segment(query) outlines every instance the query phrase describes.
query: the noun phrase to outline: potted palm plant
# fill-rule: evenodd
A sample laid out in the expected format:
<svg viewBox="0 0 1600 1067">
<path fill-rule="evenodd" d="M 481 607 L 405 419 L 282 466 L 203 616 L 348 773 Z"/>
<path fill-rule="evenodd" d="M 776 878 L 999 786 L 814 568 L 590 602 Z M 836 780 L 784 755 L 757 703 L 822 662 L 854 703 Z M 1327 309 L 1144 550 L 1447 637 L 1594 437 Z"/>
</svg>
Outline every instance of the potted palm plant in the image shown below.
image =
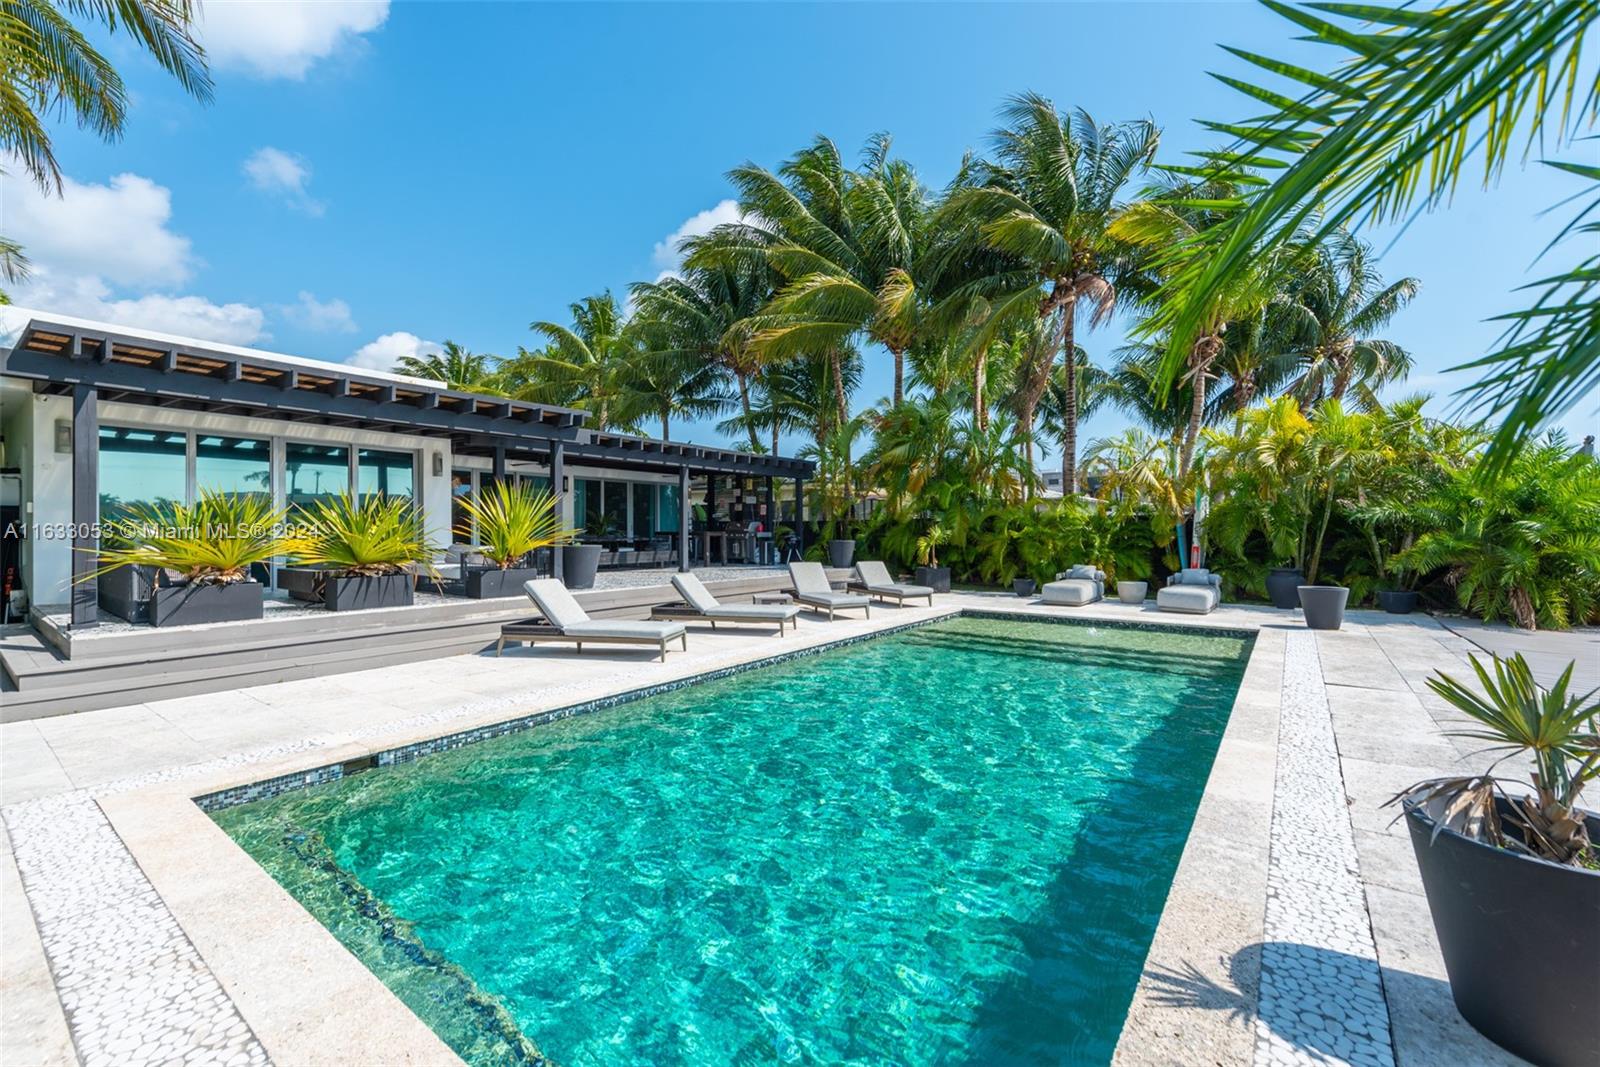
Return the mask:
<svg viewBox="0 0 1600 1067">
<path fill-rule="evenodd" d="M 145 574 L 151 583 L 136 592 L 133 614 L 156 626 L 185 625 L 258 619 L 263 615 L 262 586 L 251 578 L 251 568 L 288 553 L 296 543 L 288 530 L 285 511 L 274 508 L 262 494 L 202 492 L 195 504 L 169 502 L 157 505 L 130 505 L 98 550 L 99 566 L 88 577 L 95 579 L 123 567 Z"/>
<path fill-rule="evenodd" d="M 1475 656 L 1471 660 L 1482 695 L 1442 673 L 1427 682 L 1432 690 L 1475 722 L 1457 735 L 1486 743 L 1505 760 L 1531 757 L 1531 791 L 1511 787 L 1491 774 L 1431 780 L 1412 787 L 1400 796 L 1455 1003 L 1464 1018 L 1493 1042 L 1539 1065 L 1600 1063 L 1600 1027 L 1596 1027 L 1592 997 L 1600 981 L 1600 816 L 1576 807 L 1583 788 L 1600 778 L 1600 689 L 1578 697 L 1569 692 L 1574 664 L 1547 691 L 1539 687 L 1521 654 L 1506 660 L 1494 657 L 1492 675 Z"/>
<path fill-rule="evenodd" d="M 523 582 L 540 577 L 532 558 L 535 550 L 565 545 L 563 561 L 567 584 L 577 589 L 591 586 L 601 546 L 571 546 L 576 531 L 563 526 L 556 496 L 552 492 L 502 481 L 461 504 L 468 520 L 456 534 L 469 540 L 473 521 L 477 526 L 478 549 L 491 565 L 464 567 L 463 576 L 465 595 L 479 599 L 521 595 Z M 574 561 L 571 548 L 593 549 L 586 585 L 574 585 Z"/>
<path fill-rule="evenodd" d="M 413 602 L 416 568 L 431 568 L 435 549 L 428 539 L 422 515 L 408 498 L 376 495 L 359 498 L 348 493 L 312 504 L 303 514 L 293 557 L 296 565 L 279 569 L 278 584 L 297 599 L 320 602 L 333 611 L 408 606 Z"/>
<path fill-rule="evenodd" d="M 952 578 L 950 568 L 938 565 L 937 548 L 949 541 L 949 532 L 941 525 L 935 522 L 916 541 L 916 553 L 918 565 L 915 571 L 915 583 L 931 588 L 937 593 L 950 593 Z"/>
</svg>

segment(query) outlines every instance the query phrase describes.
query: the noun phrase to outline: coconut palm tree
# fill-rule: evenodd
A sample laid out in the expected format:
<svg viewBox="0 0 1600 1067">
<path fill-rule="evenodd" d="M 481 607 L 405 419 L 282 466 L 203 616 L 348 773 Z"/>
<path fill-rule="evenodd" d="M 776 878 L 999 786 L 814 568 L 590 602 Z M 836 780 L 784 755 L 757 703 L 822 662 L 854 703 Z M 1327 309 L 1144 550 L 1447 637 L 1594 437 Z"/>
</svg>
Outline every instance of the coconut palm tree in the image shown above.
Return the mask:
<svg viewBox="0 0 1600 1067">
<path fill-rule="evenodd" d="M 1090 362 L 1086 351 L 1080 346 L 1075 348 L 1071 367 L 1064 358 L 1057 367 L 1040 401 L 1039 412 L 1042 429 L 1056 441 L 1061 453 L 1063 486 L 1081 470 L 1076 455 L 1076 422 L 1069 423 L 1067 412 L 1072 411 L 1076 419 L 1089 418 L 1116 397 L 1117 384 L 1110 374 Z M 1068 398 L 1069 382 L 1077 395 Z"/>
<path fill-rule="evenodd" d="M 742 418 L 753 449 L 760 446 L 751 400 L 752 382 L 760 373 L 766 357 L 754 346 L 754 318 L 772 294 L 773 278 L 761 256 L 728 254 L 725 248 L 714 254 L 704 251 L 711 238 L 695 238 L 685 242 L 683 250 L 691 261 L 680 276 L 668 276 L 652 283 L 637 283 L 630 288 L 637 320 L 649 324 L 645 331 L 654 356 L 671 360 L 684 359 L 712 366 L 735 382 Z"/>
<path fill-rule="evenodd" d="M 974 290 L 984 289 L 995 314 L 1003 317 L 1030 304 L 1039 319 L 1057 321 L 1060 342 L 1036 355 L 1023 369 L 1018 386 L 1019 427 L 1031 442 L 1035 412 L 1054 372 L 1054 353 L 1075 351 L 1078 308 L 1087 304 L 1090 327 L 1106 322 L 1117 303 L 1117 281 L 1132 267 L 1124 246 L 1113 236 L 1110 225 L 1121 209 L 1120 194 L 1134 173 L 1150 165 L 1160 134 L 1149 120 L 1102 126 L 1081 110 L 1064 117 L 1047 98 L 1031 93 L 1013 98 L 1002 111 L 1006 125 L 994 134 L 994 159 L 972 165 L 968 186 L 953 191 L 940 221 L 972 234 L 1008 260 L 1001 275 L 975 283 Z M 1076 454 L 1076 385 L 1067 381 L 1063 437 L 1070 461 Z M 1077 491 L 1075 465 L 1067 462 L 1065 492 Z M 1067 378 L 1076 373 L 1069 361 Z"/>
<path fill-rule="evenodd" d="M 833 141 L 821 137 L 782 165 L 776 173 L 750 163 L 729 172 L 746 221 L 721 227 L 687 259 L 691 267 L 760 255 L 784 283 L 758 320 L 757 346 L 771 360 L 842 347 L 861 337 L 886 347 L 894 363 L 893 402 L 903 402 L 905 354 L 919 335 L 925 302 L 920 293 L 927 251 L 924 243 L 930 211 L 929 195 L 909 163 L 891 157 L 889 136 L 881 134 L 868 141 L 860 170 L 849 169 Z"/>
<path fill-rule="evenodd" d="M 393 368 L 395 372 L 440 381 L 451 390 L 496 393 L 500 391 L 496 383 L 496 372 L 500 358 L 487 354 L 474 353 L 448 339 L 443 345 L 442 352 L 400 357 Z"/>
<path fill-rule="evenodd" d="M 1371 403 L 1380 387 L 1405 377 L 1413 363 L 1410 354 L 1397 343 L 1372 336 L 1410 302 L 1421 284 L 1410 276 L 1385 286 L 1367 245 L 1345 230 L 1337 230 L 1317 243 L 1309 268 L 1289 290 L 1283 309 L 1289 338 L 1279 357 L 1292 363 L 1294 370 L 1286 389 L 1308 408 L 1324 398 L 1342 400 L 1353 386 L 1364 403 Z"/>
<path fill-rule="evenodd" d="M 670 440 L 672 418 L 703 419 L 720 414 L 732 404 L 732 398 L 723 392 L 723 373 L 718 365 L 679 353 L 660 354 L 646 349 L 634 359 L 622 385 L 627 404 L 659 420 L 661 440 Z"/>
<path fill-rule="evenodd" d="M 519 355 L 501 368 L 500 381 L 511 395 L 530 401 L 573 405 L 589 412 L 598 430 L 638 430 L 638 419 L 646 413 L 632 389 L 642 349 L 638 332 L 630 329 L 621 309 L 609 291 L 570 304 L 571 325 L 534 320 L 529 328 L 547 339 L 545 348 L 534 350 L 519 348 Z"/>
</svg>

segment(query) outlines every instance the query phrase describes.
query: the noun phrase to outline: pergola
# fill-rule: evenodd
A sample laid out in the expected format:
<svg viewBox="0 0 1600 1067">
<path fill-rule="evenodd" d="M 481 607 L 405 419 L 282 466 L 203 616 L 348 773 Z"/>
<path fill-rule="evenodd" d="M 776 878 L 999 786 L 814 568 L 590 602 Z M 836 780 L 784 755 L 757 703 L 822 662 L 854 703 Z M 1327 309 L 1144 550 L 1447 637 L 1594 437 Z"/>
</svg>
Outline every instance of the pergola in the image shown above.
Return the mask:
<svg viewBox="0 0 1600 1067">
<path fill-rule="evenodd" d="M 353 427 L 448 440 L 453 454 L 488 457 L 496 478 L 505 476 L 507 462 L 527 460 L 548 464 L 557 497 L 568 493 L 565 465 L 569 460 L 607 469 L 677 474 L 679 490 L 679 568 L 689 569 L 690 475 L 766 478 L 769 504 L 774 477 L 796 481 L 797 537 L 804 538 L 803 484 L 815 467 L 808 461 L 587 429 L 581 410 L 453 390 L 424 379 L 365 375 L 357 368 L 202 347 L 178 346 L 156 338 L 99 331 L 37 318 L 30 320 L 5 360 L 4 375 L 32 381 L 35 392 L 72 397 L 73 626 L 94 625 L 98 598 L 92 574 L 97 550 L 99 439 L 98 402 L 105 400 L 215 413 L 270 417 L 295 423 Z"/>
</svg>

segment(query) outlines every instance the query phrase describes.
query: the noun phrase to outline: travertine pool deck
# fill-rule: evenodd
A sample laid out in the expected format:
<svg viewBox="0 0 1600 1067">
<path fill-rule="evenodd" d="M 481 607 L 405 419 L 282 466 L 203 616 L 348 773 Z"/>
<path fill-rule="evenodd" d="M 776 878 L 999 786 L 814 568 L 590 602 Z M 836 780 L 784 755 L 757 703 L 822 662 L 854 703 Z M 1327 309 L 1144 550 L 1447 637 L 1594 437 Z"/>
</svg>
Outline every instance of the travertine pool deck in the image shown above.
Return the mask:
<svg viewBox="0 0 1600 1067">
<path fill-rule="evenodd" d="M 1118 1063 L 1516 1063 L 1461 1022 L 1453 1009 L 1405 830 L 1381 804 L 1414 780 L 1460 770 L 1471 745 L 1441 734 L 1458 720 L 1423 684 L 1435 668 L 1463 674 L 1470 642 L 1427 617 L 1352 612 L 1342 632 L 1311 634 L 1294 613 L 1228 605 L 1206 618 L 1112 603 L 1062 609 L 995 595 L 953 594 L 928 607 L 875 607 L 872 620 L 804 617 L 799 632 L 779 639 L 768 630 L 692 627 L 689 651 L 657 664 L 648 652 L 554 647 L 450 659 L 0 726 L 0 806 L 8 838 L 0 866 L 0 1063 L 454 1063 L 451 1053 L 202 814 L 188 798 L 510 718 L 970 609 L 1258 631 L 1257 642 L 1117 1052 Z"/>
</svg>

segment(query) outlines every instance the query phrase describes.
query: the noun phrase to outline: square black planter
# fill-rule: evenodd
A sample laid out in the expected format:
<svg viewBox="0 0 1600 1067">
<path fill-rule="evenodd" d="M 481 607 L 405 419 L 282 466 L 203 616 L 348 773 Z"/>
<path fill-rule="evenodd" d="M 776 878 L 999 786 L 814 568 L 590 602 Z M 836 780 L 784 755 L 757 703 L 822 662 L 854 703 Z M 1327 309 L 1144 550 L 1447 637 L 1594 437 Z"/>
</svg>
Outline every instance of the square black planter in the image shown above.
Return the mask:
<svg viewBox="0 0 1600 1067">
<path fill-rule="evenodd" d="M 951 589 L 952 573 L 949 567 L 920 566 L 915 569 L 914 583 L 932 588 L 937 593 L 949 593 Z"/>
<path fill-rule="evenodd" d="M 523 583 L 542 577 L 541 572 L 535 567 L 515 567 L 502 570 L 497 567 L 468 569 L 464 581 L 465 595 L 471 598 L 484 599 L 519 596 L 524 596 Z"/>
<path fill-rule="evenodd" d="M 125 565 L 102 574 L 96 580 L 98 604 L 108 612 L 131 623 L 145 623 L 149 621 L 149 601 L 158 584 L 157 572 L 154 567 Z"/>
<path fill-rule="evenodd" d="M 149 599 L 149 621 L 154 626 L 191 625 L 259 619 L 263 617 L 262 586 L 253 580 L 228 584 L 185 585 L 156 588 Z"/>
<path fill-rule="evenodd" d="M 297 600 L 323 604 L 329 610 L 336 611 L 408 606 L 413 603 L 414 577 L 408 573 L 374 576 L 340 576 L 331 571 L 315 568 L 279 568 L 278 585 Z"/>
</svg>

